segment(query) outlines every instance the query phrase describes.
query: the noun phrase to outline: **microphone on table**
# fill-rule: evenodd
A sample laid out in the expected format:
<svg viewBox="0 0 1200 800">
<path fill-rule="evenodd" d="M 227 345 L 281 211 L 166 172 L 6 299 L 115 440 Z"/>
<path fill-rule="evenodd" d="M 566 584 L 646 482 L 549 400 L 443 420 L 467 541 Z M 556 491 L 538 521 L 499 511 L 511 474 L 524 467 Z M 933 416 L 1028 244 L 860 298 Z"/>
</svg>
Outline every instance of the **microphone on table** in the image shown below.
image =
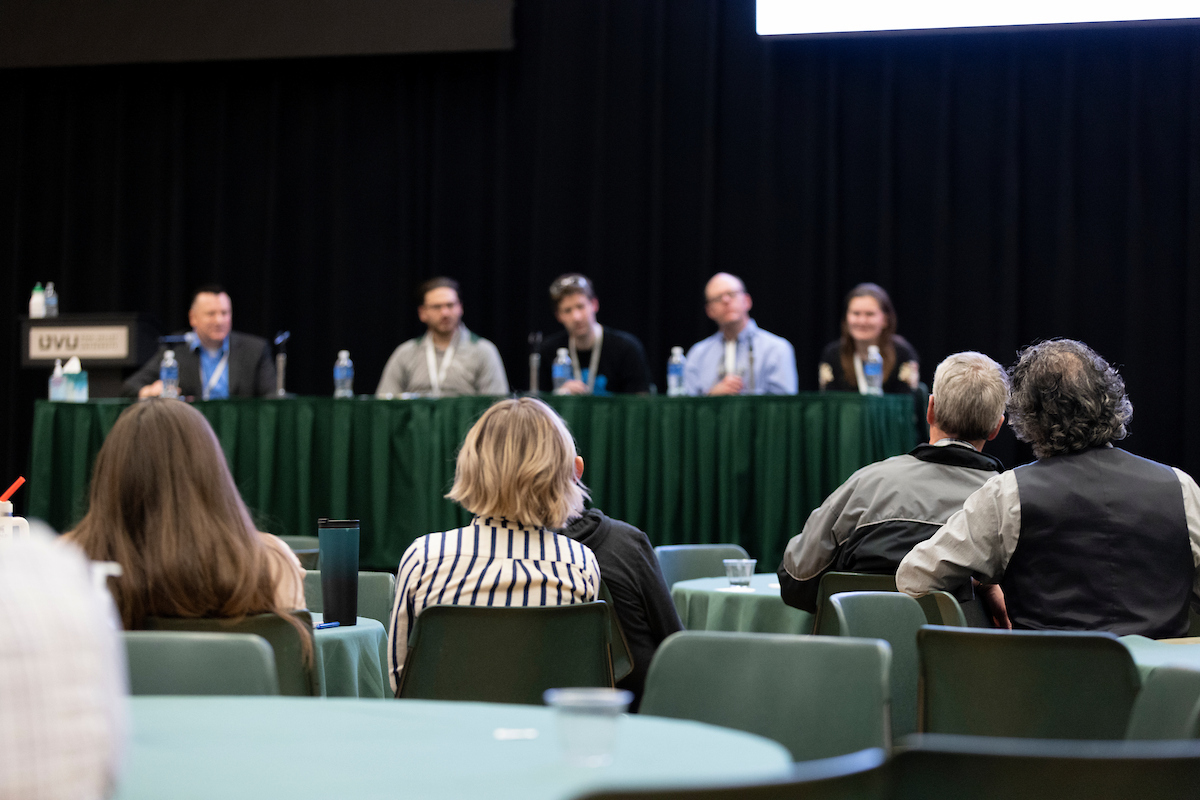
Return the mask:
<svg viewBox="0 0 1200 800">
<path fill-rule="evenodd" d="M 290 336 L 290 331 L 280 331 L 274 338 L 274 345 L 279 349 L 275 357 L 277 374 L 276 383 L 276 397 L 282 397 L 286 396 L 285 385 L 285 379 L 287 359 L 286 350 L 286 344 Z"/>
<path fill-rule="evenodd" d="M 755 391 L 754 360 L 753 339 L 753 334 L 748 339 L 748 355 L 749 377 L 748 386 L 749 384 L 749 394 L 753 395 Z"/>
<path fill-rule="evenodd" d="M 537 395 L 539 390 L 539 377 L 541 356 L 540 351 L 542 343 L 543 335 L 541 331 L 537 331 L 529 334 L 528 341 L 530 346 L 529 363 L 530 376 L 529 387 L 529 393 L 532 395 Z"/>
</svg>

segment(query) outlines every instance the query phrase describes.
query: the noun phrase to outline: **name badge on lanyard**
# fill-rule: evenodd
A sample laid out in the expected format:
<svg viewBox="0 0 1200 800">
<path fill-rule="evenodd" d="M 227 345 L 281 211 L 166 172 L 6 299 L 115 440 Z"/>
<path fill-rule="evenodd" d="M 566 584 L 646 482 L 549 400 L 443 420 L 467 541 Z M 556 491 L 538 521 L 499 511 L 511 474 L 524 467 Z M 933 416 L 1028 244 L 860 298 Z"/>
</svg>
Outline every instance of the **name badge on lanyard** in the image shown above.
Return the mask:
<svg viewBox="0 0 1200 800">
<path fill-rule="evenodd" d="M 211 374 L 202 391 L 202 399 L 206 401 L 210 399 L 212 393 L 226 369 L 228 358 L 228 351 L 226 351 Z"/>
<path fill-rule="evenodd" d="M 425 338 L 425 344 L 427 367 L 433 396 L 440 397 L 441 387 L 445 380 L 450 365 L 454 357 L 457 339 L 459 334 L 456 332 L 450 344 L 444 353 L 440 368 L 437 368 L 435 352 L 431 336 L 427 334 Z"/>
<path fill-rule="evenodd" d="M 596 333 L 589 361 L 588 376 L 586 383 L 588 395 L 593 393 L 597 377 L 599 361 L 603 340 L 603 328 L 600 326 L 600 330 Z M 574 379 L 583 383 L 581 368 L 573 339 L 569 339 L 568 344 Z"/>
</svg>

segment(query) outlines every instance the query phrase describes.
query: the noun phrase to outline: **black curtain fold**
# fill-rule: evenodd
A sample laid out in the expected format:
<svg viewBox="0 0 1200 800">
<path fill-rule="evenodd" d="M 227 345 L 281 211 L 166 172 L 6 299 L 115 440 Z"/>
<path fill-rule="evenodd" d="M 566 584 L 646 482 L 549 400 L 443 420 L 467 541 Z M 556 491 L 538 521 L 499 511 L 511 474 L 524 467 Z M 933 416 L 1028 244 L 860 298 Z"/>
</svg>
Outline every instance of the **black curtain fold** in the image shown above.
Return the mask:
<svg viewBox="0 0 1200 800">
<path fill-rule="evenodd" d="M 237 328 L 265 335 L 291 329 L 289 387 L 302 393 L 328 394 L 337 349 L 352 351 L 358 392 L 372 391 L 391 349 L 419 331 L 411 290 L 425 276 L 450 273 L 462 282 L 467 324 L 499 345 L 514 387 L 526 385 L 526 335 L 556 330 L 545 289 L 555 274 L 577 270 L 593 275 L 601 295 L 601 321 L 641 336 L 661 386 L 671 345 L 688 345 L 712 331 L 701 303 L 703 282 L 718 269 L 745 277 L 759 324 L 795 343 L 802 389 L 814 389 L 818 350 L 837 335 L 843 294 L 856 282 L 874 279 L 892 291 L 904 334 L 921 352 L 924 378 L 951 351 L 976 348 L 1010 364 L 1018 348 L 1040 337 L 1081 337 L 1122 367 L 1136 409 L 1129 449 L 1197 472 L 1200 466 L 1191 420 L 1200 410 L 1200 326 L 1200 30 L 1192 24 L 765 41 L 754 34 L 753 0 L 521 0 L 516 13 L 517 48 L 510 52 L 40 69 L 0 70 L 0 267 L 7 304 L 0 403 L 4 474 L 17 474 L 27 463 L 32 398 L 44 395 L 46 374 L 20 371 L 16 322 L 35 280 L 55 280 L 65 311 L 147 311 L 170 329 L 183 327 L 191 288 L 213 280 L 229 286 Z M 1007 437 L 996 452 L 1011 462 L 1029 457 Z"/>
</svg>

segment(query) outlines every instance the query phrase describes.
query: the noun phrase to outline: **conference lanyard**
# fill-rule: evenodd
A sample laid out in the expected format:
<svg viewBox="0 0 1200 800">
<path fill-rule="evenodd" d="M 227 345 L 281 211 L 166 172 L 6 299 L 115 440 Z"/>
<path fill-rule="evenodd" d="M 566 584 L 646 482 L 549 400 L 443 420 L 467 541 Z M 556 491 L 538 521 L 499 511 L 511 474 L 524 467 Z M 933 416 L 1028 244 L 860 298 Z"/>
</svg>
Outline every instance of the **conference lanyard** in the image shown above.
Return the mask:
<svg viewBox="0 0 1200 800">
<path fill-rule="evenodd" d="M 426 360 L 433 396 L 440 396 L 440 387 L 444 383 L 450 364 L 454 357 L 459 334 L 457 330 L 444 353 L 440 368 L 437 368 L 434 346 L 430 335 L 426 333 L 425 340 Z"/>
<path fill-rule="evenodd" d="M 217 385 L 226 368 L 228 359 L 228 351 L 226 350 L 210 376 L 202 392 L 202 400 L 209 400 L 213 391 Z"/>
<path fill-rule="evenodd" d="M 600 329 L 596 333 L 589 362 L 587 385 L 587 393 L 592 395 L 596 381 L 603 338 L 603 326 L 596 326 Z M 575 380 L 582 382 L 582 373 L 573 337 L 569 339 L 569 352 Z"/>
</svg>

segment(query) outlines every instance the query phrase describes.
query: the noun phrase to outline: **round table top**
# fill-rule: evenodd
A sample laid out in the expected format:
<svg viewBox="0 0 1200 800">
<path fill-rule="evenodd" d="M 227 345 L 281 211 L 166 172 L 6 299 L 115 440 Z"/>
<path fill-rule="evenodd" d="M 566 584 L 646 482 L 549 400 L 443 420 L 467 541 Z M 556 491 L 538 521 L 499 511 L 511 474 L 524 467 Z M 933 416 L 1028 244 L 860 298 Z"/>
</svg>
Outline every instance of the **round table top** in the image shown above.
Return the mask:
<svg viewBox="0 0 1200 800">
<path fill-rule="evenodd" d="M 750 587 L 733 587 L 725 577 L 692 579 L 675 583 L 672 588 L 672 597 L 681 619 L 688 630 L 708 630 L 799 634 L 811 633 L 813 620 L 812 615 L 786 605 L 781 598 L 778 575 L 769 573 L 751 575 Z"/>
<path fill-rule="evenodd" d="M 124 773 L 115 796 L 119 800 L 211 798 L 257 800 L 350 797 L 360 800 L 378 797 L 567 798 L 598 789 L 733 783 L 786 778 L 791 760 L 785 747 L 765 738 L 695 722 L 629 715 L 622 719 L 613 764 L 598 768 L 570 766 L 562 757 L 551 709 L 535 706 L 407 700 L 383 701 L 265 697 L 132 697 L 130 702 L 132 738 Z"/>
<path fill-rule="evenodd" d="M 751 576 L 751 582 L 749 587 L 739 587 L 731 586 L 728 579 L 724 577 L 700 578 L 677 582 L 672 586 L 672 590 L 714 592 L 719 592 L 725 594 L 758 594 L 778 598 L 780 594 L 780 586 L 778 576 L 773 573 L 756 573 Z"/>
</svg>

